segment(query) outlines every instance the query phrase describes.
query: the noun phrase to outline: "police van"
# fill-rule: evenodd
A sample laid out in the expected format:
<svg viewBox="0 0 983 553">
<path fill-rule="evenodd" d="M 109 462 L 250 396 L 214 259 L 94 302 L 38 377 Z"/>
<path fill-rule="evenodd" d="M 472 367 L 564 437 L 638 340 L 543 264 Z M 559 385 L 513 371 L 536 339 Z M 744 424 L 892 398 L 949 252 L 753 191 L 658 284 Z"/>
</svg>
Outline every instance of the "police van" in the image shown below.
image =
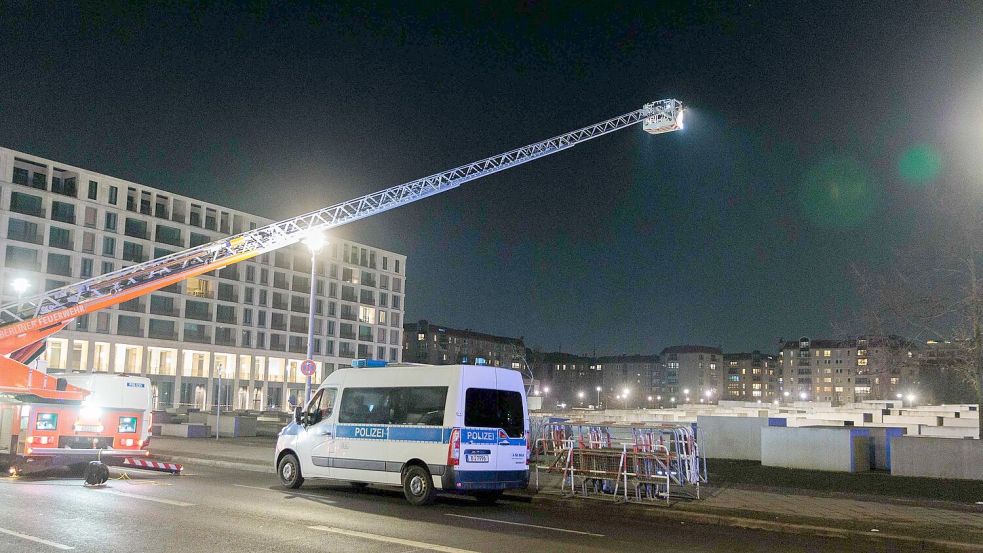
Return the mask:
<svg viewBox="0 0 983 553">
<path fill-rule="evenodd" d="M 431 504 L 438 490 L 473 495 L 481 502 L 494 503 L 506 489 L 525 488 L 528 483 L 527 442 L 529 431 L 526 394 L 520 373 L 514 370 L 483 365 L 392 365 L 364 360 L 352 362 L 355 368 L 337 370 L 326 378 L 305 408 L 296 408 L 293 422 L 281 430 L 275 452 L 275 465 L 282 485 L 298 489 L 308 477 L 350 481 L 356 489 L 372 484 L 401 486 L 407 500 L 414 505 Z"/>
</svg>

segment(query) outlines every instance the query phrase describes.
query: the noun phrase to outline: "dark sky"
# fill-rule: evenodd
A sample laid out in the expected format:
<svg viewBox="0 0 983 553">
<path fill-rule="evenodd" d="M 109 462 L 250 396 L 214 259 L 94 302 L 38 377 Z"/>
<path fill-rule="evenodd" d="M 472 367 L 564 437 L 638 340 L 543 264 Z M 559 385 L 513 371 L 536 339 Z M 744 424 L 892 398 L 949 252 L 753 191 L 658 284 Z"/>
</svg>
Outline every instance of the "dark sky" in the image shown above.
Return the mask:
<svg viewBox="0 0 983 553">
<path fill-rule="evenodd" d="M 657 2 L 594 8 L 606 3 L 490 2 L 426 8 L 358 3 L 327 7 L 234 7 L 232 2 L 200 7 L 117 8 L 0 0 L 0 145 L 266 216 L 282 218 L 420 177 L 637 109 L 646 101 L 674 96 L 690 106 L 684 132 L 655 136 L 631 128 L 336 231 L 337 235 L 408 255 L 407 322 L 421 318 L 497 334 L 524 336 L 528 345 L 575 352 L 654 353 L 671 344 L 704 343 L 732 350 L 776 350 L 778 337 L 827 336 L 846 326 L 856 306 L 849 264 L 885 265 L 898 247 L 932 224 L 919 207 L 935 183 L 948 178 L 981 178 L 979 139 L 983 139 L 983 2 L 748 2 L 721 7 Z"/>
</svg>

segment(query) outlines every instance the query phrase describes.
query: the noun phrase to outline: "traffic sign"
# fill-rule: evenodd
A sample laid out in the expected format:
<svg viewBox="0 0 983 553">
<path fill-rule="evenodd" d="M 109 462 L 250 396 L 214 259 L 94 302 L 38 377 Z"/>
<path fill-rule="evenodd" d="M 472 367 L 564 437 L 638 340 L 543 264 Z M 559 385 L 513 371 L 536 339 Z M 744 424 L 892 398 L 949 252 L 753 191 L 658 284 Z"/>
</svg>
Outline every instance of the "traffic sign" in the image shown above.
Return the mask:
<svg viewBox="0 0 983 553">
<path fill-rule="evenodd" d="M 314 361 L 309 358 L 301 363 L 300 367 L 300 371 L 303 375 L 307 376 L 311 376 L 315 374 L 316 370 L 316 365 Z"/>
</svg>

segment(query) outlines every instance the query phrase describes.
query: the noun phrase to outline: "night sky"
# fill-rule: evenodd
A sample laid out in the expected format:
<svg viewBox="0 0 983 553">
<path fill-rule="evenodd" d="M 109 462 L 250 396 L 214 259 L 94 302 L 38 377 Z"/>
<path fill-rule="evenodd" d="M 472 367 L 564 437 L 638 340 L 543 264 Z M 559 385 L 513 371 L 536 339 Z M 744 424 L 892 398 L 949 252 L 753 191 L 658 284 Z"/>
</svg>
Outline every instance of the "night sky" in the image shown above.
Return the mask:
<svg viewBox="0 0 983 553">
<path fill-rule="evenodd" d="M 273 218 L 282 218 L 414 179 L 638 109 L 644 102 L 673 96 L 689 106 L 684 132 L 653 136 L 627 129 L 403 208 L 335 230 L 333 234 L 408 255 L 407 321 L 422 319 L 525 339 L 528 346 L 579 353 L 656 353 L 669 344 L 698 343 L 738 350 L 776 351 L 779 337 L 830 336 L 852 328 L 857 305 L 849 266 L 886 267 L 899 246 L 924 237 L 933 224 L 923 206 L 932 189 L 948 179 L 983 181 L 983 2 L 748 2 L 721 7 L 649 2 L 601 8 L 540 2 L 483 2 L 446 7 L 376 6 L 360 2 L 345 6 L 233 9 L 230 2 L 214 7 L 120 8 L 0 0 L 0 145 Z"/>
</svg>

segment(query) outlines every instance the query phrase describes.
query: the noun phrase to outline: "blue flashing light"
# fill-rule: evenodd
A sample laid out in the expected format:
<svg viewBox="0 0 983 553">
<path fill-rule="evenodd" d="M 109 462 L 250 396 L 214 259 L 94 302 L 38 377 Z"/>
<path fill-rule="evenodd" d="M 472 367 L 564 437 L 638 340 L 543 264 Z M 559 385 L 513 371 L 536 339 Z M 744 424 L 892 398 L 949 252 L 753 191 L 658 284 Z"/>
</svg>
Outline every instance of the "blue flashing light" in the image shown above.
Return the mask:
<svg viewBox="0 0 983 553">
<path fill-rule="evenodd" d="M 475 357 L 475 364 L 479 366 L 483 366 L 488 364 L 486 359 L 481 357 L 477 357 L 476 359 Z"/>
<path fill-rule="evenodd" d="M 380 368 L 385 367 L 389 364 L 387 362 L 382 360 L 362 359 L 356 359 L 351 362 L 351 366 L 354 368 Z"/>
</svg>

